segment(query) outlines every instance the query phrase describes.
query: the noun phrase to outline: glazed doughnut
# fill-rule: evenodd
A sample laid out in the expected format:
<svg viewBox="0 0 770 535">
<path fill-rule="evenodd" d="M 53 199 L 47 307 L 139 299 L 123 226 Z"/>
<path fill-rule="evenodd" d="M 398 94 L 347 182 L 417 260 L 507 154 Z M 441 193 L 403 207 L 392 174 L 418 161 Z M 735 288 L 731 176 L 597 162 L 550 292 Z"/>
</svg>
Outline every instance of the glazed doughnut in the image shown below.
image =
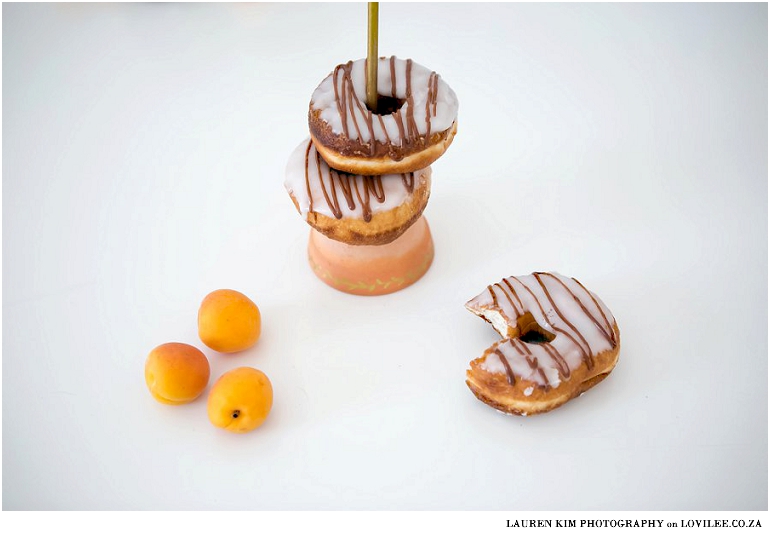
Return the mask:
<svg viewBox="0 0 770 535">
<path fill-rule="evenodd" d="M 365 104 L 365 58 L 337 66 L 331 74 L 321 82 L 312 95 L 309 112 L 309 124 L 311 136 L 323 158 L 335 169 L 365 175 L 377 175 L 408 172 L 427 167 L 445 152 L 456 132 L 458 101 L 455 94 L 439 75 L 409 59 L 401 60 L 393 57 L 378 60 L 378 113 L 372 113 Z"/>
<path fill-rule="evenodd" d="M 379 176 L 366 176 L 343 173 L 329 167 L 317 150 L 312 140 L 306 139 L 294 150 L 287 163 L 285 186 L 298 211 L 312 227 L 329 238 L 352 245 L 383 245 L 391 242 L 403 234 L 422 214 L 430 196 L 431 167 L 412 172 Z"/>
<path fill-rule="evenodd" d="M 615 319 L 604 303 L 575 279 L 555 273 L 536 272 L 530 275 L 506 278 L 494 284 L 466 303 L 467 309 L 490 322 L 503 338 L 487 349 L 481 357 L 471 362 L 466 375 L 466 383 L 478 399 L 503 412 L 525 416 L 549 411 L 576 397 L 606 378 L 617 362 L 620 346 L 619 330 Z"/>
</svg>

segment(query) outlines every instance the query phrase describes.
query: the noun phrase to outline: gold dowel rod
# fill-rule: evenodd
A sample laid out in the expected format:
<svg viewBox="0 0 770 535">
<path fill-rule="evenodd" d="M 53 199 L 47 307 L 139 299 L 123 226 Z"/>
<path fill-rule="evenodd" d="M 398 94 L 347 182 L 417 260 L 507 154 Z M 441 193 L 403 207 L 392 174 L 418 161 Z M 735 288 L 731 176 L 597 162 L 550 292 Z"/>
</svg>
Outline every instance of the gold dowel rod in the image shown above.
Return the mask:
<svg viewBox="0 0 770 535">
<path fill-rule="evenodd" d="M 368 2 L 368 42 L 366 78 L 366 102 L 369 109 L 373 111 L 377 111 L 377 102 L 378 98 L 377 93 L 378 57 L 378 8 L 379 2 Z"/>
</svg>

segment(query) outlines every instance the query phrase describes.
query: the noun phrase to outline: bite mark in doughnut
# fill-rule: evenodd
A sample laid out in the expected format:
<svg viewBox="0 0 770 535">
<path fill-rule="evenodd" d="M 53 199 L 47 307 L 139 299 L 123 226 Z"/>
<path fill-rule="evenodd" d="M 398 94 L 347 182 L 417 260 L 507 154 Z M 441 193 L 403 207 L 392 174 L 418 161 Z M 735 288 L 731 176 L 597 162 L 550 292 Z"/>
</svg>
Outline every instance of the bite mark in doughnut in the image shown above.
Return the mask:
<svg viewBox="0 0 770 535">
<path fill-rule="evenodd" d="M 619 329 L 613 316 L 604 303 L 575 279 L 552 273 L 537 272 L 530 275 L 506 278 L 494 284 L 465 304 L 467 309 L 490 322 L 503 338 L 485 351 L 481 357 L 471 362 L 466 375 L 466 383 L 477 398 L 500 411 L 525 416 L 549 411 L 576 397 L 605 379 L 617 362 L 620 346 Z"/>
<path fill-rule="evenodd" d="M 382 107 L 375 114 L 365 105 L 365 58 L 338 66 L 314 91 L 309 108 L 309 124 L 311 136 L 318 150 L 331 167 L 351 173 L 370 175 L 407 172 L 427 167 L 441 155 L 451 143 L 456 132 L 458 100 L 451 88 L 435 73 L 409 59 L 402 60 L 393 57 L 378 59 L 378 91 Z"/>
<path fill-rule="evenodd" d="M 428 202 L 430 193 L 431 171 L 430 167 L 413 172 L 376 176 L 353 175 L 335 170 L 327 164 L 317 151 L 313 142 L 308 138 L 300 144 L 291 155 L 286 171 L 285 186 L 297 209 L 311 226 L 329 238 L 352 245 L 383 245 L 391 242 L 400 236 L 419 218 Z"/>
</svg>

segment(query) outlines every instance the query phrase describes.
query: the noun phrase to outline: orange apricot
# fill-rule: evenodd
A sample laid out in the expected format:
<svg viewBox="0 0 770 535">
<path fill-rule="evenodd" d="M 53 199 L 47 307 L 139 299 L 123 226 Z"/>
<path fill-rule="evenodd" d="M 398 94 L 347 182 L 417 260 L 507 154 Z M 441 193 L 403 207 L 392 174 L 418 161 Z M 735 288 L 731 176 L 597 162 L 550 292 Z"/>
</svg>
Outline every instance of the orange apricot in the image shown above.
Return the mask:
<svg viewBox="0 0 770 535">
<path fill-rule="evenodd" d="M 190 345 L 182 343 L 165 343 L 154 348 L 149 354 L 145 363 L 145 381 L 153 397 L 161 403 L 175 405 L 189 403 L 198 397 L 207 386 L 210 376 L 210 367 L 206 356 L 198 349 Z"/>
<path fill-rule="evenodd" d="M 250 367 L 239 367 L 223 374 L 214 384 L 209 393 L 207 405 L 208 416 L 213 425 L 235 433 L 245 433 L 253 430 L 263 424 L 272 408 L 273 398 L 273 392 L 271 382 L 263 372 Z"/>
<path fill-rule="evenodd" d="M 206 296 L 200 306 L 198 314 L 198 330 L 201 341 L 210 348 L 223 353 L 229 353 L 241 351 L 252 347 L 259 338 L 261 331 L 261 317 L 260 312 L 256 304 L 243 294 L 234 290 L 226 289 L 220 289 L 212 292 Z"/>
</svg>

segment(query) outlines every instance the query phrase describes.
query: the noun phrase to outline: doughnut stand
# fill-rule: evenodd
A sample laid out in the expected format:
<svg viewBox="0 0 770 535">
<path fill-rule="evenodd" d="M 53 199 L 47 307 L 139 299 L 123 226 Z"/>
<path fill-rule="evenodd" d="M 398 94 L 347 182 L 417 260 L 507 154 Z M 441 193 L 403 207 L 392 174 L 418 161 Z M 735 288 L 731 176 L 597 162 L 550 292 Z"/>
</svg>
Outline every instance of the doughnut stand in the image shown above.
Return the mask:
<svg viewBox="0 0 770 535">
<path fill-rule="evenodd" d="M 351 245 L 329 238 L 311 228 L 308 246 L 308 255 L 309 263 L 315 274 L 328 285 L 343 292 L 358 295 L 383 295 L 403 289 L 416 282 L 428 271 L 434 256 L 434 244 L 428 224 L 423 215 L 405 233 L 389 244 L 372 246 L 366 245 Z"/>
<path fill-rule="evenodd" d="M 337 65 L 313 92 L 308 115 L 310 138 L 301 144 L 290 157 L 285 185 L 297 209 L 311 227 L 308 245 L 308 261 L 315 275 L 326 284 L 344 293 L 371 296 L 389 294 L 408 287 L 425 275 L 434 259 L 434 245 L 429 226 L 423 214 L 430 192 L 431 164 L 444 153 L 456 133 L 457 97 L 439 75 L 409 59 L 378 57 L 376 48 L 376 3 L 370 4 L 368 58 Z"/>
</svg>

